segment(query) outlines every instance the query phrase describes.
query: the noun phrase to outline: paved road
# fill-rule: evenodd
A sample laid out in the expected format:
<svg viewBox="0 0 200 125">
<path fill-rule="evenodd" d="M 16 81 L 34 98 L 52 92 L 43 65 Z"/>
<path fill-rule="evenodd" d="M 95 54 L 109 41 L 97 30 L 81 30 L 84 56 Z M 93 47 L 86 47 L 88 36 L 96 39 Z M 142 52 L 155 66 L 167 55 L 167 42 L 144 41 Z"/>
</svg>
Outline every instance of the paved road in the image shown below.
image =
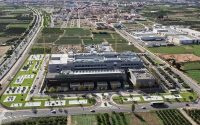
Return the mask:
<svg viewBox="0 0 200 125">
<path fill-rule="evenodd" d="M 29 110 L 8 111 L 4 112 L 4 113 L 1 118 L 3 123 L 9 122 L 17 120 L 24 119 L 31 117 L 35 117 L 54 116 L 74 115 L 85 114 L 95 114 L 91 112 L 91 110 L 95 110 L 95 113 L 102 113 L 115 111 L 116 112 L 131 112 L 131 110 L 130 106 L 124 105 L 117 105 L 113 104 L 113 106 L 105 107 L 100 107 L 101 104 L 100 103 L 96 105 L 91 107 L 77 107 L 63 108 L 59 108 L 63 110 L 61 111 L 60 112 L 58 108 L 54 108 L 56 111 L 56 113 L 51 113 L 50 110 L 52 109 L 43 109 L 37 110 L 37 111 L 36 115 L 31 109 Z M 145 112 L 153 110 L 160 110 L 161 108 L 155 108 L 153 107 L 148 103 L 144 104 L 140 104 L 136 105 L 135 112 Z M 169 104 L 171 103 L 165 103 L 169 106 L 166 108 L 162 108 L 164 109 L 169 109 L 184 108 L 186 103 L 175 103 Z M 194 107 L 198 107 L 200 105 L 191 103 L 189 104 Z M 141 107 L 146 107 L 146 109 L 142 109 Z"/>
</svg>

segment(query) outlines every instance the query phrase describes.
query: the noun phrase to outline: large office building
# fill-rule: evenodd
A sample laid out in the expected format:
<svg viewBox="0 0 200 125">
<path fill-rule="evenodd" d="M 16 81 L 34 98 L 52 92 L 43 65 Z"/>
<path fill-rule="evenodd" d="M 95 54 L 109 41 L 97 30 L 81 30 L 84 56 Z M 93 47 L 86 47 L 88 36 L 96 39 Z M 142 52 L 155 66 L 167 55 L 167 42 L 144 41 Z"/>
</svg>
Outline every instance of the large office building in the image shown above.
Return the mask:
<svg viewBox="0 0 200 125">
<path fill-rule="evenodd" d="M 136 69 L 129 69 L 130 77 L 129 75 L 130 79 L 130 80 L 135 86 L 140 87 L 152 87 L 156 85 L 156 81 L 155 77 L 151 74 L 150 73 L 148 70 L 144 69 L 136 70 L 138 69 L 134 70 Z"/>
<path fill-rule="evenodd" d="M 69 89 L 76 90 L 78 86 L 82 86 L 86 88 L 107 88 L 110 86 L 115 88 L 119 88 L 123 86 L 123 84 L 127 79 L 127 73 L 128 69 L 139 69 L 144 67 L 143 63 L 139 57 L 135 53 L 131 52 L 125 52 L 121 53 L 113 52 L 104 52 L 102 53 L 79 53 L 73 54 L 75 53 L 61 54 L 52 54 L 49 61 L 48 70 L 48 74 L 47 72 L 45 83 L 46 81 L 47 86 L 68 86 Z"/>
<path fill-rule="evenodd" d="M 104 52 L 102 53 L 79 53 L 73 54 L 75 53 L 61 54 L 52 54 L 49 63 L 49 73 L 60 73 L 63 71 L 69 70 L 73 71 L 80 70 L 104 70 L 102 69 L 108 70 L 121 69 L 136 68 L 142 68 L 143 66 L 143 64 L 141 60 L 135 53 L 131 52 L 125 52 L 121 53 L 113 52 Z"/>
</svg>

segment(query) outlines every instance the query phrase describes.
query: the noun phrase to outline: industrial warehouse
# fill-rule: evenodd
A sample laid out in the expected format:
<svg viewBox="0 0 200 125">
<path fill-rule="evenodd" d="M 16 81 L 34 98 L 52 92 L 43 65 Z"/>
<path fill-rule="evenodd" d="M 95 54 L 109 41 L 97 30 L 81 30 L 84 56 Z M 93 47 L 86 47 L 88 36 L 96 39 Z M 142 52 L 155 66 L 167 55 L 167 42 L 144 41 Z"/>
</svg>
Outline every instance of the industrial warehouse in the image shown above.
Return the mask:
<svg viewBox="0 0 200 125">
<path fill-rule="evenodd" d="M 75 53 L 61 54 L 52 54 L 50 58 L 48 69 L 48 73 L 47 73 L 45 82 L 48 87 L 55 86 L 59 87 L 66 90 L 79 90 L 81 87 L 81 90 L 85 90 L 98 89 L 102 90 L 113 89 L 118 89 L 123 88 L 129 84 L 135 85 L 137 83 L 131 83 L 129 79 L 129 74 L 128 69 L 137 69 L 137 76 L 138 73 L 143 74 L 147 74 L 142 77 L 149 76 L 149 72 L 138 72 L 138 70 L 145 69 L 142 60 L 135 53 L 131 52 L 124 52 L 120 53 L 114 52 L 103 52 L 101 53 L 79 53 L 73 54 Z M 142 80 L 155 79 L 152 77 L 147 77 Z M 145 84 L 145 82 L 138 82 L 142 84 Z M 147 85 L 138 85 L 141 86 L 149 86 Z"/>
</svg>

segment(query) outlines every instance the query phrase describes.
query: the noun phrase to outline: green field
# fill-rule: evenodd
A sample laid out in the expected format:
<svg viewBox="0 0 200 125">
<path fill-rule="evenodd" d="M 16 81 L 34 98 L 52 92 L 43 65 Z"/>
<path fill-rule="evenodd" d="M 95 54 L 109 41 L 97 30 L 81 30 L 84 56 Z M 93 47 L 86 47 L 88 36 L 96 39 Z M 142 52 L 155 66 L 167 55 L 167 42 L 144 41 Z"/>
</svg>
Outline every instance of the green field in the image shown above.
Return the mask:
<svg viewBox="0 0 200 125">
<path fill-rule="evenodd" d="M 20 38 L 23 33 L 28 30 L 31 25 L 32 27 L 33 18 L 32 11 L 27 8 L 23 6 L 5 5 L 4 6 L 0 6 L 1 13 L 0 16 L 0 44 L 3 43 L 4 43 L 7 45 L 13 45 L 17 43 L 14 43 L 14 38 L 15 40 L 19 38 Z M 11 39 L 13 39 L 13 42 L 11 42 Z"/>
<path fill-rule="evenodd" d="M 151 52 L 155 53 L 166 54 L 193 54 L 199 56 L 200 56 L 200 45 L 183 45 L 179 46 L 175 46 L 161 47 L 152 47 L 148 48 Z"/>
<path fill-rule="evenodd" d="M 57 42 L 56 40 L 56 44 L 81 44 L 82 43 L 82 39 L 81 39 L 78 37 L 64 37 L 60 38 Z"/>
<path fill-rule="evenodd" d="M 186 74 L 190 77 L 195 80 L 199 83 L 200 83 L 200 70 L 190 70 L 186 71 Z"/>
<path fill-rule="evenodd" d="M 72 118 L 73 124 L 78 125 L 96 125 L 94 124 L 101 125 L 131 125 L 131 114 L 121 113 L 117 113 L 113 112 L 111 113 L 98 114 L 92 115 L 86 115 L 72 116 Z"/>
<path fill-rule="evenodd" d="M 183 45 L 179 46 L 163 47 L 156 47 L 148 48 L 151 52 L 161 54 L 193 54 L 197 56 L 200 56 L 200 45 Z M 185 63 L 182 63 L 181 69 L 190 77 L 200 83 L 200 62 L 189 62 Z"/>
<path fill-rule="evenodd" d="M 126 27 L 127 28 L 131 30 L 137 31 L 137 30 L 141 31 L 139 30 L 144 30 L 146 28 L 144 26 L 135 22 L 130 22 L 132 23 L 123 23 Z"/>
<path fill-rule="evenodd" d="M 65 32 L 64 36 L 67 37 L 85 37 L 83 36 L 90 37 L 91 35 L 91 31 L 89 29 L 77 28 L 66 28 L 65 30 L 64 28 Z"/>
<path fill-rule="evenodd" d="M 78 115 L 76 116 L 72 116 L 72 123 L 78 125 L 92 125 L 96 124 L 96 116 L 94 115 Z"/>
<path fill-rule="evenodd" d="M 156 22 L 157 23 L 165 25 L 180 25 L 189 26 L 193 29 L 196 30 L 200 30 L 200 23 L 199 19 L 200 19 L 199 15 L 200 9 L 199 7 L 182 5 L 173 4 L 175 5 L 169 4 L 160 4 L 156 5 L 147 5 L 142 8 L 139 13 L 151 20 Z"/>
<path fill-rule="evenodd" d="M 200 62 L 189 62 L 187 63 L 183 63 L 182 66 L 183 68 L 182 69 L 186 71 L 189 70 L 200 70 Z"/>
<path fill-rule="evenodd" d="M 43 53 L 47 54 L 51 54 L 51 48 L 47 46 L 43 47 L 45 46 L 34 46 L 30 49 L 32 50 L 28 53 L 31 54 L 45 54 Z"/>
<path fill-rule="evenodd" d="M 116 51 L 119 52 L 128 51 L 132 51 L 138 53 L 140 52 L 137 48 L 132 45 L 128 45 L 127 41 L 126 43 L 112 44 L 112 48 Z"/>
<path fill-rule="evenodd" d="M 7 28 L 28 28 L 29 26 L 29 24 L 11 24 L 7 25 Z"/>
<path fill-rule="evenodd" d="M 47 43 L 52 43 L 56 41 L 59 37 L 61 34 L 43 34 L 42 36 L 41 34 L 37 40 L 38 43 L 46 43 L 49 44 Z"/>
<path fill-rule="evenodd" d="M 185 73 L 190 77 L 195 80 L 199 83 L 200 83 L 200 62 L 189 62 L 187 63 L 183 63 L 181 68 L 184 72 Z"/>
<path fill-rule="evenodd" d="M 58 28 L 44 28 L 42 31 L 43 34 L 60 34 L 64 33 L 64 29 Z"/>
<path fill-rule="evenodd" d="M 126 43 L 129 43 L 119 35 L 118 34 L 114 32 L 98 31 L 92 32 L 88 29 L 78 28 L 67 28 L 63 29 L 59 28 L 44 28 L 41 35 L 38 39 L 37 42 L 39 43 L 43 43 L 59 45 L 70 44 L 86 44 L 84 45 L 93 44 L 100 44 L 103 42 L 107 42 L 113 45 L 111 46 L 114 47 L 116 46 L 118 48 L 115 48 L 117 52 L 128 51 L 140 52 L 134 46 L 130 46 Z"/>
</svg>

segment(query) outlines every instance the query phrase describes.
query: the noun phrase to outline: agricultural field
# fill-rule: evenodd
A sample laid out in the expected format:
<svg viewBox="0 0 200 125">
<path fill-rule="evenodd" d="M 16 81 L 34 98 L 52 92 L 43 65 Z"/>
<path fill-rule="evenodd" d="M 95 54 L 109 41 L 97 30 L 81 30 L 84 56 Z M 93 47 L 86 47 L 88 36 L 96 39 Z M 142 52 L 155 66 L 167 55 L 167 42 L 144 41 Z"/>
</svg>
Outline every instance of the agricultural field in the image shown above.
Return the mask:
<svg viewBox="0 0 200 125">
<path fill-rule="evenodd" d="M 161 120 L 163 124 L 164 125 L 192 125 L 177 109 L 172 109 L 170 110 L 162 110 L 156 111 L 156 113 Z"/>
<path fill-rule="evenodd" d="M 128 43 L 119 43 L 117 44 L 112 44 L 112 48 L 116 51 L 119 52 L 128 51 L 132 51 L 138 53 L 141 51 L 139 50 L 134 46 L 132 45 L 128 45 Z"/>
<path fill-rule="evenodd" d="M 196 62 L 192 62 L 182 63 L 181 66 L 182 71 L 188 75 L 190 77 L 195 80 L 199 83 L 200 83 L 200 62 L 198 61 Z"/>
<path fill-rule="evenodd" d="M 198 124 L 200 124 L 200 110 L 198 109 L 184 109 L 185 112 Z"/>
<path fill-rule="evenodd" d="M 28 53 L 31 54 L 45 54 L 43 53 L 47 54 L 51 54 L 51 47 L 47 46 L 42 45 L 44 46 L 39 45 L 41 46 L 36 45 L 32 47 L 30 52 Z"/>
<path fill-rule="evenodd" d="M 193 29 L 196 30 L 200 30 L 200 20 L 199 22 L 200 17 L 199 16 L 200 8 L 196 7 L 190 7 L 182 5 L 166 5 L 159 4 L 161 5 L 153 5 L 145 6 L 142 10 L 141 8 L 140 14 L 141 14 L 151 20 L 161 24 L 168 25 L 180 25 L 189 26 Z"/>
<path fill-rule="evenodd" d="M 5 43 L 7 44 L 7 40 L 8 41 L 12 39 L 15 39 L 20 37 L 22 33 L 24 33 L 31 25 L 33 18 L 32 12 L 29 9 L 22 6 L 0 6 L 1 13 L 0 16 L 0 44 Z M 7 39 L 8 38 L 10 39 Z"/>
<path fill-rule="evenodd" d="M 67 116 L 54 116 L 56 117 L 51 116 L 53 117 L 43 117 L 35 118 L 31 118 L 21 121 L 17 121 L 5 124 L 2 125 L 45 125 L 43 124 L 50 125 L 67 125 Z"/>
<path fill-rule="evenodd" d="M 84 115 L 72 116 L 72 124 L 75 125 L 145 125 L 143 124 L 152 125 L 161 125 L 162 123 L 154 112 L 135 113 L 134 114 L 130 113 L 119 113 L 113 112 L 111 113 L 98 114 L 92 115 Z"/>
<path fill-rule="evenodd" d="M 131 23 L 126 22 L 128 23 L 123 23 L 124 26 L 130 30 L 135 31 L 140 31 L 145 29 L 146 28 L 142 25 L 135 22 L 129 22 Z"/>
<path fill-rule="evenodd" d="M 185 71 L 190 70 L 200 70 L 200 62 L 198 61 L 196 62 L 183 63 L 182 66 L 183 68 L 181 69 Z"/>
<path fill-rule="evenodd" d="M 90 30 L 89 29 L 77 28 L 66 28 L 65 31 L 64 36 L 67 37 L 90 37 L 92 35 Z"/>
<path fill-rule="evenodd" d="M 137 23 L 143 26 L 150 28 L 152 28 L 154 24 L 153 22 L 146 20 L 138 20 Z"/>
<path fill-rule="evenodd" d="M 111 44 L 112 44 L 113 49 L 118 52 L 126 51 L 130 51 L 139 52 L 139 50 L 132 45 L 128 45 L 128 42 L 115 32 L 113 31 L 97 31 L 81 28 L 62 28 L 64 29 L 58 28 L 44 28 L 41 35 L 40 36 L 37 41 L 37 45 L 38 44 L 44 45 L 44 43 L 47 45 L 51 45 L 51 47 L 55 46 L 66 45 L 75 45 L 73 46 L 81 45 L 96 44 L 100 44 L 103 42 L 107 42 Z"/>
<path fill-rule="evenodd" d="M 72 118 L 72 124 L 75 125 L 92 125 L 97 124 L 96 117 L 95 115 L 76 115 L 78 116 L 74 116 L 70 117 Z"/>
<path fill-rule="evenodd" d="M 197 84 L 200 84 L 200 70 L 188 70 L 184 72 L 186 73 L 186 74 L 194 80 L 195 80 L 199 83 Z"/>
<path fill-rule="evenodd" d="M 72 116 L 72 121 L 74 125 L 131 125 L 131 116 L 132 115 L 123 113 L 119 113 L 111 112 L 113 113 L 108 113 L 92 115 L 86 115 L 76 116 Z"/>
<path fill-rule="evenodd" d="M 180 46 L 176 46 L 160 47 L 152 47 L 148 48 L 151 52 L 161 54 L 193 54 L 199 56 L 200 56 L 200 46 L 198 45 L 184 45 Z"/>
</svg>

